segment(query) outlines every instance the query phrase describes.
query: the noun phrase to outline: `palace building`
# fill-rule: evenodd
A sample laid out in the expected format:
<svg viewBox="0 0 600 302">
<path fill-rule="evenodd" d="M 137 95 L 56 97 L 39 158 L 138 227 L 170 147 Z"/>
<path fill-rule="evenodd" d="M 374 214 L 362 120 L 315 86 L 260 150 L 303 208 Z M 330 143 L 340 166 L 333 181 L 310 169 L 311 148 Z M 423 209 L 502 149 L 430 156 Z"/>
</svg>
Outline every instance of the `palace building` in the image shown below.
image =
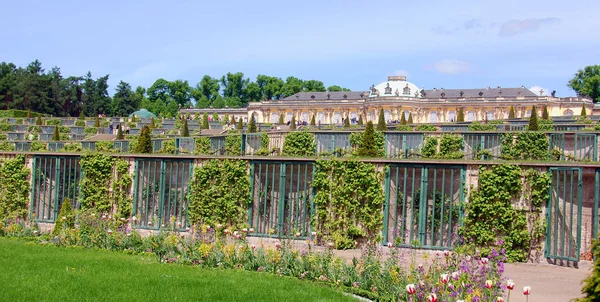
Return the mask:
<svg viewBox="0 0 600 302">
<path fill-rule="evenodd" d="M 295 114 L 296 121 L 309 123 L 313 115 L 319 124 L 342 124 L 344 118 L 349 117 L 352 123 L 356 123 L 361 115 L 364 121 L 377 121 L 380 109 L 384 110 L 385 119 L 389 122 L 400 120 L 403 113 L 407 119 L 411 113 L 414 123 L 443 123 L 455 121 L 459 110 L 462 106 L 466 121 L 488 121 L 508 118 L 510 107 L 514 106 L 516 118 L 529 117 L 534 105 L 537 109 L 540 117 L 545 104 L 548 108 L 551 117 L 580 115 L 583 104 L 591 115 L 594 106 L 591 99 L 579 97 L 558 98 L 552 92 L 548 95 L 545 91 L 533 92 L 523 86 L 519 88 L 490 87 L 478 89 L 452 89 L 436 88 L 427 90 L 407 81 L 406 76 L 389 76 L 387 81 L 372 86 L 366 91 L 338 92 L 300 92 L 281 100 L 268 100 L 250 103 L 245 109 L 235 109 L 245 113 L 249 118 L 253 112 L 258 123 L 278 123 L 280 115 L 284 115 L 284 121 L 290 121 Z M 224 115 L 229 109 L 188 109 L 184 112 L 195 114 L 206 112 Z"/>
</svg>

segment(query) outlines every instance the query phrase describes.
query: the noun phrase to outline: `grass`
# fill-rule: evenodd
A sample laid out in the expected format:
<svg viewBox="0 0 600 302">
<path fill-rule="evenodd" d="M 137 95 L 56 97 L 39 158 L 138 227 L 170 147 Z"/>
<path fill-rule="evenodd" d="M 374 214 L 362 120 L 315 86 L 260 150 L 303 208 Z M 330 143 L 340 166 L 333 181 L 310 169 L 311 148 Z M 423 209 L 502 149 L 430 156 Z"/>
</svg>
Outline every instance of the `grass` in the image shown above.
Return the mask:
<svg viewBox="0 0 600 302">
<path fill-rule="evenodd" d="M 196 267 L 157 263 L 155 256 L 134 256 L 116 252 L 75 248 L 63 248 L 42 245 L 12 239 L 0 238 L 0 267 L 3 271 L 0 275 L 0 301 L 304 301 L 357 301 L 352 298 L 325 286 L 287 277 L 279 277 L 272 274 L 232 270 L 203 269 Z"/>
</svg>

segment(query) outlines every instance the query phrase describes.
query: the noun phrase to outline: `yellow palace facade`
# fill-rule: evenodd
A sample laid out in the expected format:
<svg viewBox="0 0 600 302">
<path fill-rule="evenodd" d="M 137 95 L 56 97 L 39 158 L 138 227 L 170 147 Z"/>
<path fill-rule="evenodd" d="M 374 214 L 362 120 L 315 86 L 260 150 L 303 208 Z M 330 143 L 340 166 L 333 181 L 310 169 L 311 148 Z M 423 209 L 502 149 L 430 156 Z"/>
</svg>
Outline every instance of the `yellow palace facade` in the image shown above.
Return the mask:
<svg viewBox="0 0 600 302">
<path fill-rule="evenodd" d="M 479 89 L 452 89 L 436 88 L 428 90 L 420 89 L 414 84 L 407 81 L 405 76 L 390 76 L 387 81 L 370 87 L 368 91 L 338 92 L 300 92 L 281 100 L 268 100 L 250 103 L 246 109 L 193 109 L 182 110 L 193 114 L 214 113 L 224 116 L 228 111 L 235 110 L 238 115 L 245 115 L 246 122 L 253 113 L 258 123 L 277 123 L 281 114 L 286 122 L 290 121 L 293 115 L 298 123 L 309 123 L 313 115 L 317 124 L 342 124 L 345 118 L 349 117 L 352 123 L 356 123 L 362 114 L 363 121 L 377 121 L 380 109 L 383 109 L 386 121 L 399 121 L 403 113 L 407 119 L 411 113 L 414 123 L 442 123 L 455 121 L 459 110 L 462 106 L 466 121 L 477 121 L 503 119 L 508 118 L 510 107 L 514 106 L 516 118 L 530 117 L 533 106 L 537 108 L 539 117 L 545 104 L 548 108 L 551 117 L 580 115 L 584 104 L 588 114 L 592 114 L 594 106 L 592 100 L 580 97 L 559 98 L 554 96 L 554 92 L 548 94 L 543 91 L 534 92 L 524 87 L 515 88 L 491 87 Z"/>
</svg>

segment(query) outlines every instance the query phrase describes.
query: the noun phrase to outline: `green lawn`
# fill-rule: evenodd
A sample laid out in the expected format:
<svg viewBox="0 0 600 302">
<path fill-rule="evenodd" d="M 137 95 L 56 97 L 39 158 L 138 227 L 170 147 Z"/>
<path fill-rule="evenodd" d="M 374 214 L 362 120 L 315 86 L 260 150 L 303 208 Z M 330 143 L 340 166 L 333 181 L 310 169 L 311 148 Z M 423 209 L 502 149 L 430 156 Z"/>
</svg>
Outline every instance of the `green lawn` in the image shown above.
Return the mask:
<svg viewBox="0 0 600 302">
<path fill-rule="evenodd" d="M 270 274 L 242 271 L 202 269 L 194 267 L 157 263 L 155 257 L 126 255 L 118 252 L 47 246 L 10 239 L 0 238 L 0 301 L 303 301 L 357 301 L 352 298 L 329 288 L 291 278 L 274 276 Z"/>
</svg>

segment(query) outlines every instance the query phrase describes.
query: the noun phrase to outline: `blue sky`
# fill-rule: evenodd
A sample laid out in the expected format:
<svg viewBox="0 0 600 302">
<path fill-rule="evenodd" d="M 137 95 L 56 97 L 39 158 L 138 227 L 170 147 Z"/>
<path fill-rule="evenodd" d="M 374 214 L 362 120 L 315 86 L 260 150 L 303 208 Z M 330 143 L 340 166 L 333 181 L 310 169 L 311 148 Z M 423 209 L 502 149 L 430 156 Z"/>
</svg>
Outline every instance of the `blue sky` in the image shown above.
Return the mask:
<svg viewBox="0 0 600 302">
<path fill-rule="evenodd" d="M 322 80 L 326 85 L 336 84 L 356 90 L 366 90 L 370 85 L 385 81 L 388 75 L 403 74 L 420 88 L 461 88 L 538 86 L 547 90 L 556 90 L 559 96 L 575 95 L 565 84 L 577 70 L 587 65 L 600 64 L 600 19 L 596 16 L 600 8 L 600 1 L 513 0 L 391 1 L 374 0 L 236 1 L 3 1 L 0 22 L 0 60 L 23 66 L 38 58 L 46 69 L 59 65 L 64 75 L 84 75 L 89 69 L 95 77 L 110 74 L 111 87 L 123 80 L 135 86 L 149 87 L 157 78 L 188 80 L 193 86 L 206 74 L 217 77 L 229 72 L 240 72 L 253 79 L 260 73 L 284 78 L 291 75 L 301 78 Z"/>
</svg>

